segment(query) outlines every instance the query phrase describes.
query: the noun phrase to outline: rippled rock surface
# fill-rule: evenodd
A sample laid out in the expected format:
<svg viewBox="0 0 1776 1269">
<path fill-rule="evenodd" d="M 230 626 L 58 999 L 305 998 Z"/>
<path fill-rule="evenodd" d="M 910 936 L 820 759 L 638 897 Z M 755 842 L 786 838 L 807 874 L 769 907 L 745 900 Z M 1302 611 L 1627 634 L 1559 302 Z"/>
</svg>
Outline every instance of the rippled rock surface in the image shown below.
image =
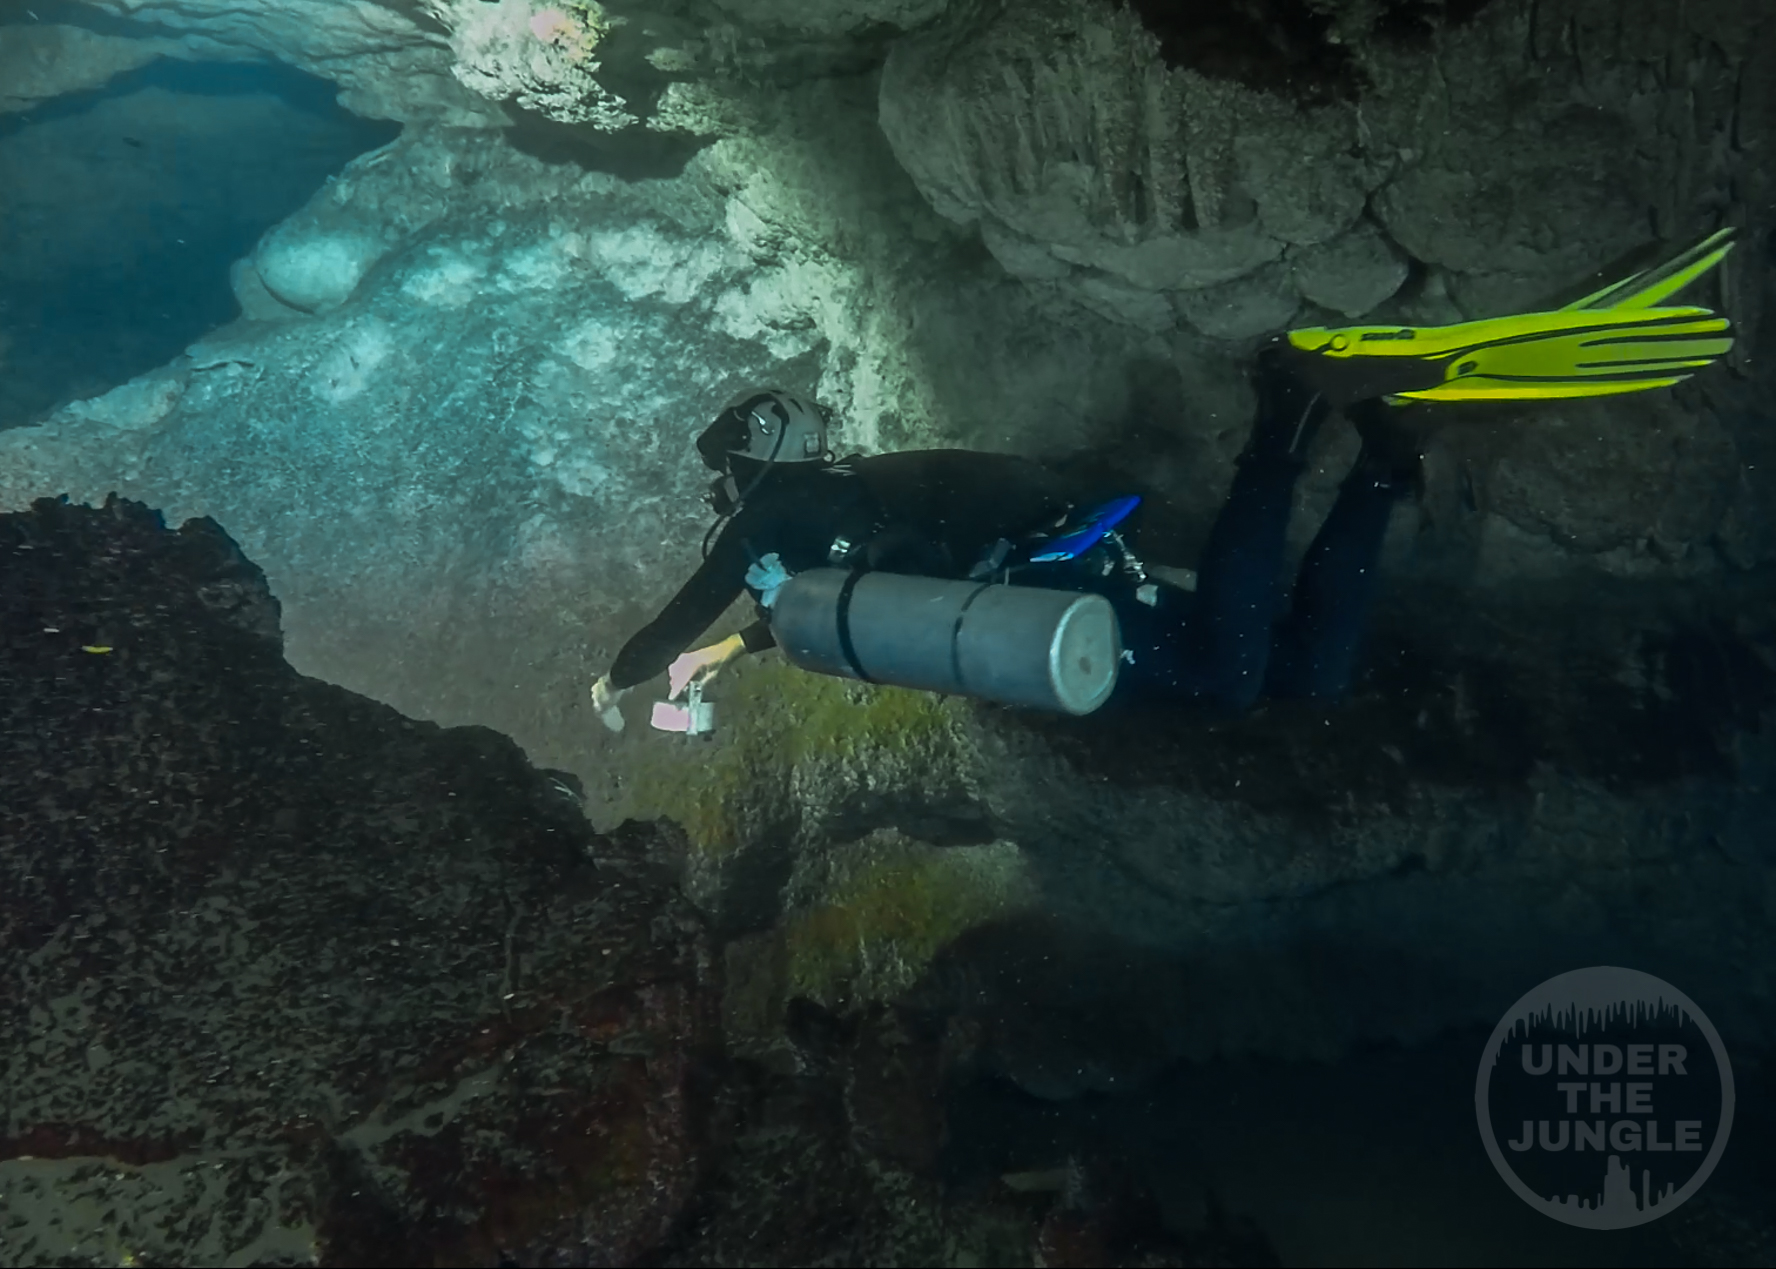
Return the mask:
<svg viewBox="0 0 1776 1269">
<path fill-rule="evenodd" d="M 0 521 L 0 678 L 0 1081 L 8 1091 L 0 1137 L 1 1243 L 13 1263 L 194 1262 L 471 1263 L 507 1253 L 609 1263 L 627 1260 L 662 1239 L 689 1194 L 700 1148 L 687 1082 L 699 1049 L 713 1042 L 707 957 L 700 924 L 649 857 L 658 840 L 650 829 L 595 836 L 564 789 L 491 731 L 430 726 L 291 670 L 281 656 L 277 606 L 258 571 L 211 521 L 172 532 L 134 503 L 89 510 L 46 502 Z"/>
<path fill-rule="evenodd" d="M 761 1023 L 745 955 L 724 955 L 678 887 L 685 843 L 677 831 L 632 824 L 598 835 L 582 817 L 572 776 L 534 769 L 511 742 L 484 728 L 442 729 L 295 672 L 282 659 L 278 606 L 258 569 L 212 520 L 168 530 L 157 513 L 119 499 L 95 509 L 44 500 L 0 528 L 0 1010 L 0 1257 L 9 1263 L 461 1264 L 1032 1263 L 1055 1215 L 1145 1264 L 1182 1263 L 1190 1248 L 1124 1212 L 1125 1198 L 1042 1181 L 1029 1193 L 976 1170 L 965 1187 L 944 1186 L 942 1083 L 956 1061 L 940 1017 L 888 1008 L 841 1014 L 801 997 Z"/>
</svg>

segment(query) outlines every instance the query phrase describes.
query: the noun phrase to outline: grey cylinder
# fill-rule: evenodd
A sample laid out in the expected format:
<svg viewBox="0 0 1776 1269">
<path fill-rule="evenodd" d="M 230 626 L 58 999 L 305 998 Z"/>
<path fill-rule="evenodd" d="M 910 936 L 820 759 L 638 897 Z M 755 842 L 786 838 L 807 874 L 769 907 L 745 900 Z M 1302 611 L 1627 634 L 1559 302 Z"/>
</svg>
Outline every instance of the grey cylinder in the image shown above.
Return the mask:
<svg viewBox="0 0 1776 1269">
<path fill-rule="evenodd" d="M 818 569 L 796 575 L 780 588 L 771 611 L 774 636 L 790 662 L 808 671 L 1080 715 L 1091 713 L 1105 703 L 1115 685 L 1122 651 L 1117 619 L 1111 605 L 1102 596 L 1030 587 L 943 580 L 897 574 Z"/>
</svg>

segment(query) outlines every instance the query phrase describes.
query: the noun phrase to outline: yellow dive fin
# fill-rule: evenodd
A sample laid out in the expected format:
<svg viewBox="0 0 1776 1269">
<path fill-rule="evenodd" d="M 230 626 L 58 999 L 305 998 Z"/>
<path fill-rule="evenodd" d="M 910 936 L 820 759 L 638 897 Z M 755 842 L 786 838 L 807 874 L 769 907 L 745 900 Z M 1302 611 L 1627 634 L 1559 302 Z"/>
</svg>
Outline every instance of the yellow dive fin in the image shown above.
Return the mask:
<svg viewBox="0 0 1776 1269">
<path fill-rule="evenodd" d="M 1728 227 L 1713 234 L 1662 264 L 1638 273 L 1564 306 L 1562 311 L 1637 308 L 1651 308 L 1703 276 L 1723 261 L 1733 246 L 1734 228 Z"/>
<path fill-rule="evenodd" d="M 1719 232 L 1668 261 L 1599 290 L 1560 310 L 1516 315 L 1440 327 L 1305 328 L 1288 332 L 1285 349 L 1289 365 L 1338 404 L 1381 396 L 1431 402 L 1561 399 L 1610 395 L 1672 386 L 1731 351 L 1731 323 L 1708 308 L 1659 304 L 1715 267 L 1731 249 L 1731 229 Z"/>
</svg>

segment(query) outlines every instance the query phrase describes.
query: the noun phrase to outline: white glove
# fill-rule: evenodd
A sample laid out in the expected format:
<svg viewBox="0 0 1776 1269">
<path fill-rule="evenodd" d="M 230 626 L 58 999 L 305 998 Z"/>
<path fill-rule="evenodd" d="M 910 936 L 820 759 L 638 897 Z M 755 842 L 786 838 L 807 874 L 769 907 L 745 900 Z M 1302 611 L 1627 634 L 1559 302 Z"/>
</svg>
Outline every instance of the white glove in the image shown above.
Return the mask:
<svg viewBox="0 0 1776 1269">
<path fill-rule="evenodd" d="M 763 556 L 748 568 L 744 580 L 747 585 L 760 592 L 759 604 L 769 610 L 774 603 L 779 589 L 789 580 L 790 576 L 777 553 L 773 552 Z"/>
<path fill-rule="evenodd" d="M 715 644 L 683 654 L 669 666 L 669 700 L 677 700 L 693 681 L 707 682 L 728 662 L 744 652 L 744 639 L 737 634 Z"/>
<path fill-rule="evenodd" d="M 592 705 L 606 728 L 613 732 L 621 733 L 626 723 L 618 706 L 629 689 L 616 689 L 611 685 L 610 678 L 607 673 L 594 683 L 591 690 Z"/>
</svg>

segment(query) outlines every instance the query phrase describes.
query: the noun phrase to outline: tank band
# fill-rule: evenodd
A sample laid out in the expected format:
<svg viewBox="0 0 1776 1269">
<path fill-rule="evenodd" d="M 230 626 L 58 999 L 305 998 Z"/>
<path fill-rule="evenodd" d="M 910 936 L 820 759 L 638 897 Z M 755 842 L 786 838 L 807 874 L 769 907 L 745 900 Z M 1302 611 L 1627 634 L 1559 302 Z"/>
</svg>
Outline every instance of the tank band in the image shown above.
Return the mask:
<svg viewBox="0 0 1776 1269">
<path fill-rule="evenodd" d="M 950 641 L 950 653 L 952 673 L 952 681 L 960 687 L 964 682 L 960 658 L 960 632 L 971 605 L 992 585 L 991 581 L 981 584 L 963 603 L 957 613 L 953 624 Z"/>
<path fill-rule="evenodd" d="M 866 570 L 858 569 L 852 571 L 846 580 L 837 598 L 836 627 L 841 652 L 847 664 L 861 681 L 871 683 L 876 682 L 863 668 L 857 656 L 851 633 L 849 611 L 853 593 L 858 583 L 865 574 Z"/>
</svg>

